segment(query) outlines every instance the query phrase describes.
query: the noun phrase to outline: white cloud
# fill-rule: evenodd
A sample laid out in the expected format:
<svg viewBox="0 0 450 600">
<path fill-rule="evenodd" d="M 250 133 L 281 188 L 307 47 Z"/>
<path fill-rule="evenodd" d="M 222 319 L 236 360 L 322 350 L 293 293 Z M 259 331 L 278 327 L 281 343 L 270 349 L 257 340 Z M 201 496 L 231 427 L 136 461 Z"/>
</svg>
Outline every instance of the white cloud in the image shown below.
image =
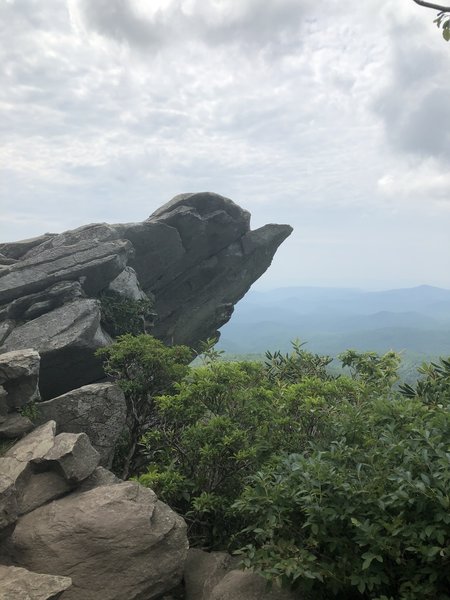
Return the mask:
<svg viewBox="0 0 450 600">
<path fill-rule="evenodd" d="M 447 207 L 445 165 L 450 149 L 450 139 L 442 123 L 448 121 L 448 88 L 445 75 L 450 51 L 431 24 L 433 13 L 418 9 L 413 3 L 372 0 L 327 3 L 326 11 L 313 0 L 151 0 L 67 0 L 17 0 L 0 4 L 0 134 L 0 200 L 4 217 L 0 223 L 2 237 L 12 239 L 41 233 L 43 221 L 63 229 L 94 220 L 140 220 L 177 192 L 209 189 L 229 196 L 253 211 L 255 224 L 271 221 L 290 222 L 297 230 L 279 256 L 306 250 L 295 238 L 334 240 L 335 254 L 344 235 L 346 247 L 374 237 L 371 228 L 394 213 L 404 217 L 412 205 L 417 226 L 423 222 L 422 212 Z M 314 271 L 314 250 L 307 267 L 295 257 L 295 278 L 300 283 Z M 345 250 L 341 249 L 356 273 L 361 273 L 358 252 Z M 335 268 L 326 271 L 324 258 L 319 265 L 325 282 Z M 346 233 L 335 236 L 335 227 Z M 442 263 L 435 268 L 445 273 Z"/>
</svg>

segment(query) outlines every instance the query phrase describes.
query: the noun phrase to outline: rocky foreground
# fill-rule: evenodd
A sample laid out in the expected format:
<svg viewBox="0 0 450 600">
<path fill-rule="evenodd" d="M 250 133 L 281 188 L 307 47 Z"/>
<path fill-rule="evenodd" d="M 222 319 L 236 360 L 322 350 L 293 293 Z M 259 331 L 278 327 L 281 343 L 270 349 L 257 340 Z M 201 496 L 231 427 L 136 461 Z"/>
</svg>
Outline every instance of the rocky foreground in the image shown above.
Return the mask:
<svg viewBox="0 0 450 600">
<path fill-rule="evenodd" d="M 188 548 L 185 522 L 147 488 L 117 479 L 110 471 L 115 446 L 127 423 L 126 403 L 121 389 L 103 380 L 102 368 L 93 351 L 114 341 L 102 325 L 100 296 L 104 290 L 112 290 L 125 298 L 150 300 L 157 318 L 150 333 L 168 342 L 193 345 L 213 335 L 230 317 L 234 305 L 269 265 L 278 246 L 292 231 L 288 225 L 270 225 L 250 232 L 248 213 L 226 199 L 214 194 L 186 194 L 173 199 L 143 223 L 90 225 L 58 235 L 50 234 L 21 242 L 0 244 L 0 485 L 0 600 L 147 600 L 185 598 L 189 600 L 288 600 L 290 596 L 277 590 L 267 591 L 264 582 L 256 575 L 236 570 L 236 562 L 224 553 L 206 553 Z"/>
</svg>

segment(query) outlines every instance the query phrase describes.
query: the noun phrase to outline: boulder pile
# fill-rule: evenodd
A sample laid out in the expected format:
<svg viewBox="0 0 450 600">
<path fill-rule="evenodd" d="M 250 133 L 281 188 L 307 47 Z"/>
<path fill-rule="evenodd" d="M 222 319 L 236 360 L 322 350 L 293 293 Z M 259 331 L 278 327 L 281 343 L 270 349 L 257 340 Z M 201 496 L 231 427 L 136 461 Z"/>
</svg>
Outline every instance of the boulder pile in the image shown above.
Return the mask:
<svg viewBox="0 0 450 600">
<path fill-rule="evenodd" d="M 99 464 L 102 460 L 108 462 L 113 444 L 111 433 L 115 426 L 118 433 L 119 416 L 112 410 L 104 416 L 101 407 L 117 402 L 124 422 L 125 418 L 123 394 L 112 384 L 99 384 L 85 387 L 50 401 L 35 404 L 37 393 L 39 354 L 31 349 L 3 354 L 1 358 L 3 413 L 0 434 L 0 599 L 5 600 L 44 600 L 61 597 L 65 600 L 149 600 L 160 597 L 178 585 L 181 580 L 188 546 L 184 520 L 158 499 L 154 492 L 133 482 L 123 482 Z M 30 410 L 31 406 L 34 412 L 33 419 L 45 422 L 35 428 L 32 421 L 16 410 Z M 95 437 L 99 451 L 92 445 L 83 428 L 88 429 Z M 89 404 L 97 421 L 89 422 Z M 52 413 L 60 422 L 46 419 Z"/>
</svg>

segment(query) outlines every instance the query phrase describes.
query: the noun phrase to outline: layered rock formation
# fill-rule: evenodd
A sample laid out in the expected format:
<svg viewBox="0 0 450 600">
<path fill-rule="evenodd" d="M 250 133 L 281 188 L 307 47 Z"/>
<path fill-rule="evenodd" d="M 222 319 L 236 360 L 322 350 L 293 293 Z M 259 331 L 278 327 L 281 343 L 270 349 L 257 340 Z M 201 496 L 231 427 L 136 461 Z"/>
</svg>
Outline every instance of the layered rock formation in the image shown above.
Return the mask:
<svg viewBox="0 0 450 600">
<path fill-rule="evenodd" d="M 195 347 L 200 341 L 217 335 L 217 330 L 230 318 L 234 305 L 269 266 L 277 248 L 292 231 L 288 225 L 267 225 L 255 231 L 250 231 L 250 215 L 231 201 L 216 194 L 200 193 L 178 195 L 143 222 L 126 224 L 93 224 L 57 235 L 51 234 L 20 242 L 0 244 L 0 326 L 0 352 L 30 348 L 38 350 L 41 356 L 40 392 L 45 400 L 98 380 L 103 376 L 99 360 L 94 357 L 94 349 L 111 343 L 111 338 L 102 326 L 99 297 L 107 288 L 129 298 L 151 298 L 157 317 L 151 333 L 167 343 L 186 344 Z"/>
</svg>

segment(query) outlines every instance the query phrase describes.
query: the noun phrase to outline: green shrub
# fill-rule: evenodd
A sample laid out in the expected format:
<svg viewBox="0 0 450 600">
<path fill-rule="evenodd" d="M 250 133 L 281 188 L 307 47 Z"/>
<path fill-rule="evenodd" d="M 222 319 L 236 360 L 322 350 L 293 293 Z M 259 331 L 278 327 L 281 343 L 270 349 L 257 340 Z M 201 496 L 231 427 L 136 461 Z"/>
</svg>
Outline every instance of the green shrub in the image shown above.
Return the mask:
<svg viewBox="0 0 450 600">
<path fill-rule="evenodd" d="M 153 308 L 153 303 L 148 299 L 133 300 L 111 290 L 104 290 L 99 297 L 101 310 L 101 323 L 103 327 L 111 336 L 115 338 L 128 333 L 136 336 L 141 334 L 146 333 L 146 320 L 153 320 L 156 315 Z"/>
<path fill-rule="evenodd" d="M 244 539 L 252 539 L 241 551 L 244 565 L 258 569 L 266 578 L 299 588 L 303 593 L 312 592 L 314 598 L 361 598 L 375 600 L 421 600 L 429 598 L 448 600 L 450 595 L 450 414 L 447 407 L 426 406 L 419 400 L 398 399 L 369 402 L 364 406 L 345 407 L 345 419 L 338 411 L 334 416 L 338 437 L 331 443 L 313 442 L 309 451 L 283 458 L 254 475 L 234 508 L 248 523 Z M 352 411 L 358 424 L 356 437 L 351 415 Z"/>
<path fill-rule="evenodd" d="M 129 427 L 129 448 L 127 453 L 122 446 L 120 451 L 123 456 L 123 463 L 120 475 L 124 478 L 128 476 L 137 448 L 137 442 L 145 430 L 158 425 L 158 418 L 155 411 L 154 400 L 155 396 L 171 390 L 175 383 L 183 378 L 188 369 L 187 365 L 192 359 L 192 351 L 184 346 L 167 347 L 160 341 L 149 335 L 144 334 L 137 336 L 126 334 L 119 337 L 113 345 L 98 350 L 97 355 L 103 358 L 105 373 L 117 381 L 124 392 L 127 403 Z"/>
<path fill-rule="evenodd" d="M 365 390 L 364 385 L 345 377 L 333 380 L 304 377 L 299 383 L 279 385 L 268 376 L 264 365 L 257 363 L 245 363 L 219 362 L 213 358 L 207 360 L 205 365 L 191 370 L 187 377 L 175 386 L 175 392 L 153 399 L 159 427 L 149 429 L 141 439 L 149 464 L 148 471 L 139 477 L 139 482 L 152 488 L 189 522 L 191 543 L 217 549 L 233 544 L 233 537 L 246 523 L 232 506 L 243 490 L 247 477 L 275 458 L 279 453 L 298 452 L 308 447 L 312 439 L 328 439 L 334 435 L 334 419 L 339 407 L 361 403 Z"/>
</svg>

